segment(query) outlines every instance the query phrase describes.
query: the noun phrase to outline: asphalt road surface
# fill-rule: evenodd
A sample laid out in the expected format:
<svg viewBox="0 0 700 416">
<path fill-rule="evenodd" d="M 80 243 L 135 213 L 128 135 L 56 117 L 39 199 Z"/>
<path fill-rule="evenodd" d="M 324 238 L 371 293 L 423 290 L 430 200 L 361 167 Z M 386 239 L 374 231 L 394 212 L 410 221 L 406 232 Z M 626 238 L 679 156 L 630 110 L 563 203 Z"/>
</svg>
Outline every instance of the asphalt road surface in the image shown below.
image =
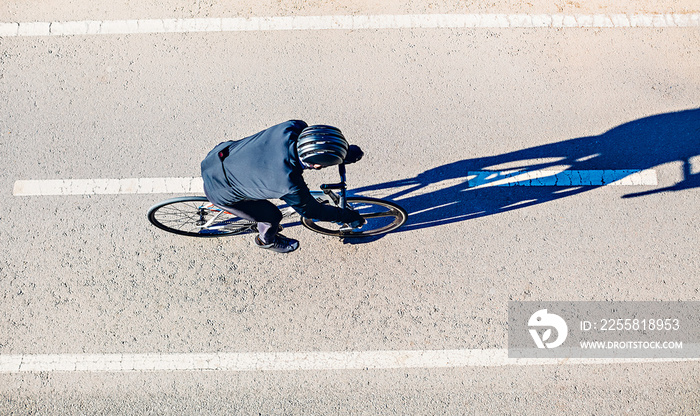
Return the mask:
<svg viewBox="0 0 700 416">
<path fill-rule="evenodd" d="M 661 27 L 424 27 L 420 23 L 404 28 L 315 29 L 136 33 L 0 37 L 0 237 L 0 414 L 695 414 L 700 408 L 699 359 L 669 361 L 542 363 L 508 360 L 508 301 L 700 301 L 700 187 L 700 25 Z M 284 233 L 301 241 L 300 250 L 283 256 L 256 248 L 251 235 L 217 239 L 195 239 L 168 234 L 147 223 L 147 208 L 174 193 L 50 195 L 18 195 L 14 185 L 24 180 L 198 177 L 200 161 L 216 143 L 243 137 L 288 119 L 336 125 L 367 154 L 360 163 L 348 167 L 348 183 L 355 193 L 390 198 L 409 210 L 408 224 L 396 232 L 368 241 L 345 241 L 312 233 L 292 220 Z M 358 1 L 344 7 L 290 3 L 225 6 L 197 1 L 182 7 L 169 2 L 132 8 L 116 3 L 26 5 L 13 0 L 0 7 L 0 23 L 100 20 L 273 16 L 400 15 L 415 13 L 595 14 L 600 13 L 699 13 L 689 2 L 625 4 L 616 9 L 600 4 L 462 5 L 458 3 L 370 6 Z M 473 187 L 469 172 L 502 172 L 523 167 L 591 172 L 652 171 L 656 184 Z M 130 368 L 59 368 L 72 357 L 142 357 L 146 360 L 239 352 L 244 360 L 276 360 L 274 353 L 301 353 L 303 365 L 281 359 L 268 369 L 258 361 L 249 368 Z M 475 359 L 459 366 L 426 359 L 419 364 L 357 365 L 323 360 L 330 353 L 360 354 L 377 352 L 450 351 L 474 353 Z M 7 360 L 44 357 L 46 364 L 12 370 Z M 331 169 L 305 175 L 311 186 L 337 179 Z"/>
</svg>

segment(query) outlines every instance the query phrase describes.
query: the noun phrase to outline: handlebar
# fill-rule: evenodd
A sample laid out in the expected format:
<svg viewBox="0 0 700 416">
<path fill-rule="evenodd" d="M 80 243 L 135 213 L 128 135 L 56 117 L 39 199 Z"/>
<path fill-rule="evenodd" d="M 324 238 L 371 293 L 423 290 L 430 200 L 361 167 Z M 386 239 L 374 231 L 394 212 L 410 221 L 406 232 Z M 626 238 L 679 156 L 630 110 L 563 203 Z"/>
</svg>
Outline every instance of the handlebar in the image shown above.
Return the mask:
<svg viewBox="0 0 700 416">
<path fill-rule="evenodd" d="M 324 192 L 334 199 L 334 200 L 338 205 L 340 207 L 347 208 L 347 202 L 346 191 L 347 187 L 346 182 L 346 168 L 345 163 L 338 165 L 340 179 L 340 183 L 330 184 L 322 184 L 320 187 Z M 345 233 L 353 231 L 355 229 L 349 224 L 342 224 L 340 230 L 341 233 Z M 339 190 L 339 198 L 335 196 L 329 190 Z"/>
</svg>

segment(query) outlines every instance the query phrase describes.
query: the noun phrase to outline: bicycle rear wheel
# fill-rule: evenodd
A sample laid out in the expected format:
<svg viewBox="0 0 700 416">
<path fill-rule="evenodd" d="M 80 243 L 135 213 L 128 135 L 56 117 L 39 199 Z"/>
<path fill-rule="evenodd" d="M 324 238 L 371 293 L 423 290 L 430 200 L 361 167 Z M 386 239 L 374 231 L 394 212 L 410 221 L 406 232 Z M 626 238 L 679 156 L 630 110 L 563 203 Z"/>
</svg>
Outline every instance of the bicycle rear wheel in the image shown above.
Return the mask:
<svg viewBox="0 0 700 416">
<path fill-rule="evenodd" d="M 406 211 L 398 205 L 392 202 L 380 199 L 365 197 L 347 197 L 347 205 L 358 212 L 368 222 L 360 229 L 345 232 L 341 230 L 341 226 L 333 222 L 318 221 L 306 218 L 302 218 L 302 224 L 313 231 L 323 234 L 345 238 L 369 237 L 387 233 L 396 229 L 405 223 L 408 215 Z"/>
<path fill-rule="evenodd" d="M 179 197 L 163 201 L 155 205 L 148 210 L 148 219 L 154 225 L 163 230 L 180 235 L 199 237 L 217 237 L 235 235 L 250 231 L 257 232 L 256 223 L 241 218 L 218 208 L 208 201 L 206 197 Z"/>
</svg>

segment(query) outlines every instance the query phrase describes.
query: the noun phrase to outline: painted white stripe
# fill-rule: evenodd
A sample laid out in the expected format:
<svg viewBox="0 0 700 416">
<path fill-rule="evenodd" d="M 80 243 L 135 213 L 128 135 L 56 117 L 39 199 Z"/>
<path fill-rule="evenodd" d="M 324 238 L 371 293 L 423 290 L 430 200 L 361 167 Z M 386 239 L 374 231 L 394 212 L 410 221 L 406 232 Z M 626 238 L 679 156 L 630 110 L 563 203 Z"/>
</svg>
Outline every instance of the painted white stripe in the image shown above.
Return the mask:
<svg viewBox="0 0 700 416">
<path fill-rule="evenodd" d="M 32 22 L 12 22 L 0 23 L 0 37 L 19 36 L 58 36 L 77 35 L 206 32 L 263 31 L 290 30 L 320 30 L 337 29 L 348 30 L 371 29 L 432 28 L 603 28 L 658 27 L 700 27 L 700 13 L 688 14 L 580 14 L 572 15 L 550 14 L 432 14 L 398 15 L 339 15 L 317 16 L 290 16 L 221 18 L 157 19 L 128 20 Z"/>
<path fill-rule="evenodd" d="M 203 194 L 202 178 L 197 177 L 186 178 L 137 178 L 115 179 L 64 179 L 42 180 L 19 180 L 14 183 L 13 195 L 18 196 L 85 195 L 112 194 Z M 658 182 L 655 169 L 646 170 L 598 170 L 580 171 L 558 170 L 517 171 L 483 171 L 467 172 L 468 187 L 475 188 L 495 186 L 656 186 Z M 463 178 L 449 179 L 447 184 L 440 182 L 425 187 L 424 192 L 440 189 L 464 182 Z"/>
<path fill-rule="evenodd" d="M 642 170 L 561 170 L 512 171 L 479 171 L 467 173 L 469 187 L 474 188 L 494 186 L 618 186 L 656 186 L 658 183 L 656 171 L 652 169 Z"/>
<path fill-rule="evenodd" d="M 170 193 L 188 193 L 203 194 L 202 178 L 142 178 L 108 179 L 32 180 L 21 180 L 14 183 L 13 195 L 18 196 L 78 195 L 115 194 L 141 194 Z"/>
<path fill-rule="evenodd" d="M 208 353 L 154 354 L 69 354 L 23 355 L 0 355 L 0 373 L 61 371 L 114 372 L 139 371 L 205 370 L 214 371 L 281 371 L 387 369 L 424 368 L 488 367 L 505 366 L 621 364 L 630 363 L 651 363 L 700 361 L 700 358 L 686 359 L 613 358 L 603 359 L 518 359 L 508 358 L 507 350 L 503 349 L 472 350 L 375 351 L 343 352 L 289 352 L 267 353 Z"/>
</svg>

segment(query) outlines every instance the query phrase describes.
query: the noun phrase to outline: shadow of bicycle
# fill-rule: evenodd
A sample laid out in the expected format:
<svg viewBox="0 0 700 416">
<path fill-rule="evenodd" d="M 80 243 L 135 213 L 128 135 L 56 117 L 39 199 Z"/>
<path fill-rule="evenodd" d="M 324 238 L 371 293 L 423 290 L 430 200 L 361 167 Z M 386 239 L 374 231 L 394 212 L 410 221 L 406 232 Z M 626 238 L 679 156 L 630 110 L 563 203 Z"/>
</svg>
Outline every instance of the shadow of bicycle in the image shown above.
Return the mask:
<svg viewBox="0 0 700 416">
<path fill-rule="evenodd" d="M 467 172 L 514 170 L 522 173 L 554 169 L 558 171 L 579 171 L 612 170 L 625 172 L 648 169 L 672 162 L 679 162 L 682 166 L 682 180 L 672 186 L 624 195 L 624 199 L 665 192 L 682 191 L 700 186 L 700 127 L 700 108 L 683 111 L 656 115 L 632 121 L 614 128 L 599 136 L 584 137 L 516 151 L 496 156 L 468 159 L 430 169 L 415 177 L 358 188 L 352 191 L 359 194 L 379 191 L 387 199 L 396 201 L 409 212 L 409 220 L 398 232 L 437 226 L 487 216 L 557 200 L 594 189 L 602 185 L 478 187 L 471 187 Z"/>
</svg>

